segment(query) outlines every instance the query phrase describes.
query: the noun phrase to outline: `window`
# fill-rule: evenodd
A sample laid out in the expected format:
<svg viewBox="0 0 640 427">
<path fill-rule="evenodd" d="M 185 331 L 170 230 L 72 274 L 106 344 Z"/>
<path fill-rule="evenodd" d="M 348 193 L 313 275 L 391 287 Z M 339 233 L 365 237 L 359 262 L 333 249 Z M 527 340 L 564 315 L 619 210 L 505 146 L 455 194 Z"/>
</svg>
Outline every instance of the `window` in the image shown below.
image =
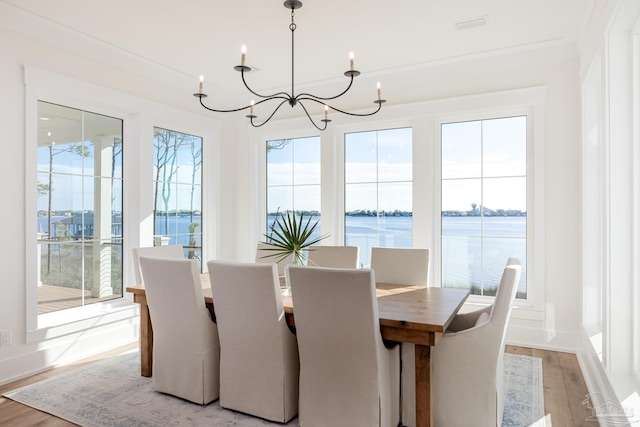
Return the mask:
<svg viewBox="0 0 640 427">
<path fill-rule="evenodd" d="M 278 215 L 287 211 L 292 211 L 312 218 L 312 225 L 316 220 L 320 220 L 321 196 L 320 149 L 320 137 L 306 137 L 290 139 L 272 140 L 266 142 L 267 181 L 267 221 L 266 228 L 268 232 Z M 314 237 L 320 237 L 321 223 L 314 232 Z"/>
<path fill-rule="evenodd" d="M 46 102 L 38 101 L 37 172 L 37 240 L 38 314 L 42 314 L 122 297 L 122 134 L 123 122 L 119 119 Z"/>
<path fill-rule="evenodd" d="M 366 267 L 370 265 L 370 254 L 372 246 L 395 247 L 412 247 L 412 128 L 397 128 L 399 129 L 378 130 L 345 134 L 345 246 L 359 246 L 361 264 Z"/>
<path fill-rule="evenodd" d="M 202 269 L 202 180 L 201 176 L 202 158 L 202 138 L 180 132 L 154 127 L 154 138 L 153 142 L 154 158 L 154 246 L 173 244 L 183 244 L 188 259 L 197 259 Z"/>
<path fill-rule="evenodd" d="M 473 295 L 495 295 L 507 257 L 517 257 L 523 265 L 517 297 L 527 299 L 527 116 L 516 116 L 463 122 L 443 123 L 441 128 L 441 282 L 443 287 L 457 287 L 469 289 Z"/>
</svg>

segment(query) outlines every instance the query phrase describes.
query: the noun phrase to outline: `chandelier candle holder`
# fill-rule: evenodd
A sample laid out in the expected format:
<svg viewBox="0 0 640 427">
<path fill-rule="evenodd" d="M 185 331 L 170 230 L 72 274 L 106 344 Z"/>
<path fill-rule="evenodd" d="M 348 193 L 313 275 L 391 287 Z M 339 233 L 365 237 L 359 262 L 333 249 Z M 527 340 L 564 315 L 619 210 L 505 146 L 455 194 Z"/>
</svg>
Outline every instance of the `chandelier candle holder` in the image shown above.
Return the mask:
<svg viewBox="0 0 640 427">
<path fill-rule="evenodd" d="M 246 65 L 246 46 L 242 46 L 241 55 L 241 63 L 233 68 L 240 73 L 243 84 L 249 92 L 260 99 L 256 102 L 252 100 L 248 106 L 232 109 L 221 109 L 209 107 L 202 100 L 208 96 L 203 90 L 204 77 L 200 75 L 199 92 L 192 95 L 198 98 L 202 107 L 210 111 L 223 113 L 236 112 L 249 109 L 247 117 L 253 127 L 261 127 L 271 120 L 281 106 L 287 103 L 293 108 L 299 105 L 313 125 L 320 131 L 324 131 L 331 120 L 328 117 L 329 109 L 349 116 L 362 117 L 371 116 L 379 112 L 385 100 L 381 98 L 380 82 L 377 86 L 377 98 L 373 103 L 378 105 L 374 111 L 366 113 L 352 113 L 332 106 L 327 102 L 338 98 L 345 94 L 351 88 L 354 78 L 361 74 L 355 69 L 353 51 L 349 55 L 349 69 L 343 74 L 350 79 L 346 89 L 334 96 L 324 97 L 302 92 L 296 95 L 295 89 L 294 44 L 296 25 L 294 21 L 295 10 L 302 7 L 302 2 L 298 0 L 285 0 L 284 7 L 291 10 L 291 23 L 288 27 L 291 31 L 291 93 L 279 92 L 268 95 L 261 94 L 250 88 L 245 79 L 245 74 L 251 71 L 250 67 Z M 272 113 L 262 122 L 256 120 L 258 116 L 254 114 L 254 107 L 273 100 L 278 103 Z M 316 103 L 324 106 L 324 118 L 319 120 L 321 126 L 312 118 L 305 104 L 306 101 Z"/>
</svg>

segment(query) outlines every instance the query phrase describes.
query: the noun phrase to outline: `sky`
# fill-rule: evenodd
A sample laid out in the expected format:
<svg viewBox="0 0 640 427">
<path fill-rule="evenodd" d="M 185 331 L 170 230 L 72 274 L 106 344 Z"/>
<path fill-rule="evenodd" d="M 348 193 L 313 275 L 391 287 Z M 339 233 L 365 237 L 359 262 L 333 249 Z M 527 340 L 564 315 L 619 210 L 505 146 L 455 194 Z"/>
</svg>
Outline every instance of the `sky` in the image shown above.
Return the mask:
<svg viewBox="0 0 640 427">
<path fill-rule="evenodd" d="M 443 124 L 442 129 L 442 210 L 470 211 L 473 204 L 493 209 L 509 209 L 526 211 L 526 116 Z M 412 211 L 412 128 L 401 128 L 379 131 L 348 133 L 345 137 L 345 211 L 359 210 Z M 270 150 L 267 156 L 268 196 L 268 212 L 289 209 L 294 205 L 298 210 L 320 210 L 320 137 L 291 139 L 283 148 Z"/>
<path fill-rule="evenodd" d="M 474 203 L 492 209 L 507 209 L 526 210 L 526 117 L 512 117 L 499 119 L 442 124 L 442 210 L 468 211 Z M 389 130 L 349 133 L 345 137 L 345 211 L 361 210 L 412 211 L 412 128 L 400 128 Z M 267 158 L 268 211 L 283 210 L 295 205 L 296 210 L 320 210 L 321 174 L 319 137 L 295 138 L 281 148 L 269 150 Z M 63 144 L 53 146 L 53 169 L 54 173 L 53 210 L 92 210 L 95 179 L 93 144 L 89 141 L 84 141 L 89 156 L 84 157 L 72 152 L 66 152 Z M 170 208 L 189 209 L 193 163 L 190 153 L 183 152 L 178 158 L 177 181 L 183 184 L 173 188 Z M 49 146 L 41 146 L 38 151 L 38 183 L 48 184 Z M 120 210 L 122 195 L 119 185 L 113 185 L 114 210 Z M 118 179 L 122 175 L 121 156 L 117 156 L 114 173 Z M 46 210 L 48 201 L 46 196 L 39 196 L 37 209 Z M 199 209 L 201 196 L 197 190 L 195 205 Z M 108 170 L 101 175 L 111 176 L 111 163 L 107 162 Z M 198 169 L 196 181 L 200 178 Z"/>
</svg>

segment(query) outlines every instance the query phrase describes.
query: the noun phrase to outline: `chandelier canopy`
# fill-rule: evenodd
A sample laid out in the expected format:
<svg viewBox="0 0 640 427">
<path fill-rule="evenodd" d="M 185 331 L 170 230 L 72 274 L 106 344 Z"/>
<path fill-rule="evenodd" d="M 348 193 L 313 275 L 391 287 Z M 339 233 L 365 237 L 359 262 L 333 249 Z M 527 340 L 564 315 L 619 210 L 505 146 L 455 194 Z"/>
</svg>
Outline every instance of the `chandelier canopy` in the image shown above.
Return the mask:
<svg viewBox="0 0 640 427">
<path fill-rule="evenodd" d="M 343 74 L 350 79 L 347 87 L 337 95 L 327 97 L 323 97 L 304 92 L 296 95 L 295 88 L 294 41 L 296 26 L 294 20 L 295 10 L 302 7 L 302 2 L 298 0 L 285 0 L 284 7 L 291 10 L 291 23 L 288 27 L 291 31 L 291 93 L 281 92 L 268 95 L 261 94 L 250 88 L 245 79 L 245 73 L 251 72 L 251 68 L 246 65 L 246 47 L 242 46 L 241 64 L 233 68 L 241 74 L 242 81 L 247 90 L 260 99 L 257 103 L 252 100 L 248 106 L 232 109 L 217 109 L 205 105 L 203 101 L 208 95 L 203 92 L 203 76 L 200 76 L 199 93 L 192 94 L 199 99 L 200 103 L 205 109 L 215 112 L 235 112 L 249 109 L 248 117 L 253 127 L 260 127 L 267 123 L 286 102 L 293 108 L 299 105 L 314 126 L 321 131 L 325 130 L 330 121 L 327 113 L 331 110 L 347 115 L 359 117 L 371 116 L 380 111 L 382 104 L 387 101 L 381 98 L 380 82 L 377 86 L 377 99 L 373 102 L 378 105 L 374 111 L 366 113 L 353 113 L 342 110 L 331 105 L 327 102 L 338 98 L 343 95 L 352 87 L 353 79 L 361 73 L 354 69 L 353 53 L 350 53 L 350 68 Z M 254 114 L 254 106 L 275 100 L 277 104 L 275 108 L 265 120 L 260 123 L 256 120 L 258 116 Z M 324 118 L 320 120 L 321 126 L 312 118 L 305 104 L 306 101 L 324 105 Z"/>
</svg>

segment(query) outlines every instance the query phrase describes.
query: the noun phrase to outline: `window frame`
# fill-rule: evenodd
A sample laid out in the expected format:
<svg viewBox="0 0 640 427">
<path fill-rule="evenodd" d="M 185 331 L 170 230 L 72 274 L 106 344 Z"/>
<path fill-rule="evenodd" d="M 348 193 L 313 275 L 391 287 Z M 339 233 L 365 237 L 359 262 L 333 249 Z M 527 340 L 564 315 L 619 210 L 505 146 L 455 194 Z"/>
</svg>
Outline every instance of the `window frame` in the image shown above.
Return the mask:
<svg viewBox="0 0 640 427">
<path fill-rule="evenodd" d="M 72 79 L 50 73 L 35 67 L 25 66 L 25 187 L 34 189 L 25 196 L 25 285 L 26 342 L 31 343 L 65 335 L 74 330 L 105 325 L 117 320 L 129 317 L 133 308 L 131 296 L 124 292 L 122 298 L 42 314 L 38 314 L 37 287 L 37 270 L 35 266 L 37 255 L 36 235 L 37 231 L 37 150 L 38 100 L 116 118 L 123 121 L 123 148 L 128 140 L 133 140 L 129 116 L 125 113 L 95 104 L 87 99 L 71 95 L 75 93 L 82 93 L 93 99 L 100 99 L 104 94 L 103 89 Z M 126 227 L 125 212 L 126 197 L 123 191 L 123 231 Z M 123 263 L 126 247 L 123 236 Z M 123 289 L 125 281 L 126 270 L 123 270 Z M 72 323 L 77 323 L 77 327 L 68 327 Z M 56 89 L 62 86 L 63 81 L 65 90 Z M 123 184 L 126 179 L 123 172 Z"/>
<path fill-rule="evenodd" d="M 199 231 L 193 234 L 199 235 L 200 239 L 200 247 L 199 245 L 200 258 L 198 261 L 200 272 L 206 270 L 206 260 L 203 255 L 204 247 L 204 238 L 206 234 L 204 229 L 205 215 L 202 213 L 206 212 L 204 206 L 205 201 L 204 196 L 204 160 L 208 150 L 205 147 L 205 137 L 191 132 L 186 132 L 158 125 L 153 125 L 153 135 L 151 143 L 152 147 L 153 169 L 154 174 L 151 180 L 151 185 L 152 191 L 155 191 L 157 185 L 164 181 L 156 181 L 155 146 L 156 131 L 160 130 L 197 138 L 200 140 L 200 166 L 199 181 L 196 185 L 200 189 L 199 193 L 200 201 L 200 220 Z M 169 231 L 164 235 L 157 235 L 156 231 L 158 207 L 152 196 L 151 200 L 152 206 L 156 206 L 156 210 L 153 214 L 152 220 L 153 238 L 153 246 L 158 246 L 156 239 L 164 237 L 175 238 L 185 234 L 175 234 Z M 177 175 L 173 180 L 169 181 L 170 185 L 180 185 L 191 184 L 186 182 L 177 182 Z M 188 252 L 187 244 L 182 246 L 185 246 L 184 252 Z"/>
<path fill-rule="evenodd" d="M 293 212 L 300 210 L 296 204 L 295 193 L 297 188 L 304 187 L 318 187 L 320 191 L 320 196 L 319 205 L 317 210 L 320 216 L 320 229 L 316 230 L 321 233 L 322 223 L 322 138 L 318 135 L 311 135 L 302 137 L 270 138 L 265 140 L 261 151 L 264 151 L 264 194 L 264 215 L 262 219 L 265 224 L 265 234 L 268 234 L 271 226 L 268 220 L 269 210 L 269 189 L 278 188 L 289 188 L 292 193 Z M 275 141 L 283 141 L 290 140 L 292 144 L 292 184 L 286 184 L 269 185 L 268 175 L 269 169 L 269 157 L 267 154 L 267 143 Z M 295 168 L 295 156 L 296 144 L 300 144 L 302 140 L 306 140 L 311 138 L 317 139 L 318 147 L 318 153 L 319 175 L 317 183 L 308 183 L 298 184 L 295 180 L 296 175 Z M 280 210 L 280 214 L 284 214 L 288 209 Z"/>
<path fill-rule="evenodd" d="M 527 299 L 516 299 L 514 306 L 517 317 L 538 320 L 544 320 L 544 249 L 544 214 L 545 210 L 544 187 L 544 142 L 543 138 L 544 122 L 543 112 L 544 90 L 521 91 L 524 99 L 510 107 L 506 101 L 502 107 L 500 101 L 494 106 L 488 105 L 484 108 L 468 111 L 439 115 L 434 120 L 434 173 L 437 178 L 434 187 L 434 248 L 441 246 L 441 223 L 438 219 L 441 211 L 441 184 L 442 180 L 441 159 L 441 147 L 442 125 L 449 123 L 496 119 L 505 117 L 526 116 L 527 126 L 527 255 Z M 439 284 L 441 276 L 441 250 L 435 251 L 430 264 Z M 467 304 L 489 305 L 494 300 L 493 296 L 470 295 Z"/>
<path fill-rule="evenodd" d="M 352 184 L 363 184 L 360 182 L 346 182 L 346 143 L 347 135 L 352 134 L 390 131 L 402 129 L 409 129 L 411 133 L 411 151 L 412 171 L 410 180 L 406 181 L 379 181 L 379 172 L 380 164 L 378 155 L 379 153 L 378 138 L 376 135 L 376 179 L 367 183 L 376 185 L 376 204 L 379 200 L 379 188 L 380 184 L 391 183 L 411 183 L 411 206 L 412 220 L 411 235 L 412 247 L 421 247 L 416 245 L 415 240 L 416 235 L 415 228 L 414 212 L 415 188 L 415 142 L 415 130 L 413 124 L 399 125 L 386 125 L 383 123 L 376 126 L 355 130 L 346 128 L 340 132 L 341 139 L 340 150 L 340 160 L 341 177 L 340 181 L 341 193 L 341 197 L 339 201 L 341 214 L 339 220 L 341 227 L 340 232 L 342 244 L 344 244 L 346 235 L 346 186 Z M 362 248 L 361 249 L 360 261 L 363 259 Z M 370 254 L 363 257 L 368 259 Z"/>
</svg>

